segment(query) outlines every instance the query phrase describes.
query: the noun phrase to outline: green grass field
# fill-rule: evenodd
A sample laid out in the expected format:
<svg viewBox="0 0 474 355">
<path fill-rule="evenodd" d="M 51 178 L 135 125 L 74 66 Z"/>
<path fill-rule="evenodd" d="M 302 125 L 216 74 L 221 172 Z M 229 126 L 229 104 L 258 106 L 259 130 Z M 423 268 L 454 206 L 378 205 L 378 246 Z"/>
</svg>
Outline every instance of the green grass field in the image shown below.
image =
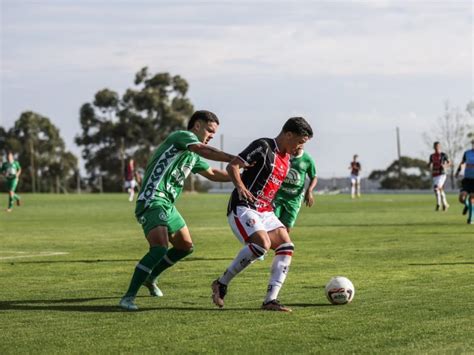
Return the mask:
<svg viewBox="0 0 474 355">
<path fill-rule="evenodd" d="M 10 213 L 0 212 L 0 353 L 220 353 L 474 353 L 474 226 L 466 224 L 454 195 L 448 197 L 452 206 L 448 212 L 434 212 L 434 197 L 430 195 L 367 195 L 354 202 L 346 196 L 317 196 L 314 208 L 303 208 L 292 236 L 296 249 L 290 273 L 280 296 L 281 302 L 293 308 L 293 314 L 259 311 L 268 280 L 271 258 L 255 263 L 231 283 L 225 309 L 217 310 L 210 300 L 210 283 L 225 269 L 240 247 L 226 223 L 225 212 L 227 195 L 183 195 L 177 205 L 189 225 L 195 244 L 195 253 L 163 274 L 159 284 L 166 297 L 152 298 L 142 289 L 137 300 L 140 312 L 121 312 L 117 304 L 128 283 L 135 264 L 146 251 L 147 245 L 126 195 L 24 195 L 24 205 Z M 330 306 L 324 295 L 324 285 L 334 275 L 345 275 L 353 281 L 356 291 L 353 303 L 343 306 Z"/>
</svg>

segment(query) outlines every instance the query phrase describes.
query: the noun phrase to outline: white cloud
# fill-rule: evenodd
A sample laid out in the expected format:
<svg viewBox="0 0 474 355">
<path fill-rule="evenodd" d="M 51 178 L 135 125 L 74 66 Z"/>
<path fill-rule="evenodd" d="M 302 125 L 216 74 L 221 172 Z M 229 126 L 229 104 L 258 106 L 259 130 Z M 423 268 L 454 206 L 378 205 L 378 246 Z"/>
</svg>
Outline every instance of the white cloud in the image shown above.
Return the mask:
<svg viewBox="0 0 474 355">
<path fill-rule="evenodd" d="M 211 75 L 230 75 L 237 72 L 249 75 L 276 72 L 297 75 L 464 75 L 472 72 L 472 48 L 467 41 L 472 40 L 471 24 L 465 18 L 464 8 L 427 2 L 404 3 L 389 1 L 351 1 L 351 13 L 340 13 L 343 3 L 337 6 L 326 3 L 305 3 L 306 16 L 298 6 L 283 2 L 281 6 L 291 9 L 288 19 L 278 17 L 274 23 L 261 12 L 267 7 L 256 7 L 256 12 L 248 22 L 236 21 L 227 24 L 220 22 L 204 23 L 191 19 L 209 15 L 209 7 L 204 5 L 181 4 L 176 7 L 156 5 L 149 10 L 142 8 L 143 20 L 137 22 L 137 13 L 133 12 L 131 23 L 115 23 L 123 20 L 125 8 L 118 7 L 111 23 L 101 22 L 95 17 L 89 18 L 83 8 L 84 21 L 76 17 L 69 25 L 66 20 L 15 25 L 13 20 L 7 18 L 5 44 L 7 53 L 4 57 L 4 74 L 26 70 L 49 70 L 53 68 L 76 71 L 100 70 L 106 66 L 129 72 L 148 64 L 182 72 L 184 70 L 196 78 Z M 69 13 L 70 9 L 50 7 L 48 14 Z M 224 10 L 232 10 L 231 5 L 220 4 L 223 18 L 231 16 Z M 38 41 L 28 40 L 31 33 L 41 36 Z M 9 38 L 9 34 L 24 39 L 21 43 Z M 318 9 L 330 16 L 322 19 L 318 14 Z M 169 16 L 179 16 L 174 23 L 169 23 Z M 244 12 L 240 4 L 237 12 Z M 188 12 L 192 8 L 196 12 L 192 15 Z M 414 12 L 421 7 L 424 11 Z M 191 18 L 189 25 L 184 22 Z"/>
</svg>

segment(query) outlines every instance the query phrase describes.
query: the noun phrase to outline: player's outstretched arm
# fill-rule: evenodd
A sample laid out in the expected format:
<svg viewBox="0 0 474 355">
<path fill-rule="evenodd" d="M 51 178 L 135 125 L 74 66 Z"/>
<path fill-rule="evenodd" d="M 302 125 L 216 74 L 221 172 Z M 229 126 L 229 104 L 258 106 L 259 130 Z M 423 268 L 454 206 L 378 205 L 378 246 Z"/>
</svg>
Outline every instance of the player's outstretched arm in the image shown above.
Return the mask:
<svg viewBox="0 0 474 355">
<path fill-rule="evenodd" d="M 457 179 L 459 175 L 461 171 L 461 170 L 464 166 L 466 162 L 467 159 L 466 154 L 467 153 L 464 153 L 461 161 L 456 171 L 455 176 Z"/>
<path fill-rule="evenodd" d="M 230 182 L 231 180 L 227 171 L 220 170 L 218 169 L 210 168 L 207 170 L 202 170 L 197 173 L 212 181 L 219 182 Z"/>
<path fill-rule="evenodd" d="M 312 206 L 314 202 L 313 191 L 317 184 L 318 180 L 316 176 L 310 181 L 310 183 L 306 191 L 304 200 L 307 207 L 311 207 Z"/>
<path fill-rule="evenodd" d="M 193 144 L 188 147 L 189 150 L 207 159 L 217 161 L 226 162 L 230 162 L 235 156 L 224 152 L 212 147 L 205 144 L 200 143 L 198 144 Z"/>
<path fill-rule="evenodd" d="M 455 173 L 455 177 L 458 178 L 459 175 L 464 165 L 464 164 L 465 163 L 461 162 L 458 167 Z"/>
<path fill-rule="evenodd" d="M 241 179 L 240 169 L 249 167 L 243 160 L 238 157 L 236 157 L 227 165 L 226 169 L 231 180 L 236 188 L 240 198 L 247 200 L 252 202 L 256 200 L 255 196 L 247 189 Z"/>
</svg>

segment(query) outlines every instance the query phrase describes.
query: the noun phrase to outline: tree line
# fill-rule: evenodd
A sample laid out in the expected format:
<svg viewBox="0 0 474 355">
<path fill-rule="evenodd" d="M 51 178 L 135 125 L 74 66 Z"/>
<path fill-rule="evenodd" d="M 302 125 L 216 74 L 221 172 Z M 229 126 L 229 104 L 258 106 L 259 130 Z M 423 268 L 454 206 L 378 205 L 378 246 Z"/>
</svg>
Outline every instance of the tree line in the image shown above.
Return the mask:
<svg viewBox="0 0 474 355">
<path fill-rule="evenodd" d="M 195 109 L 187 95 L 189 83 L 179 75 L 172 76 L 168 73 L 151 74 L 146 66 L 135 74 L 134 86 L 128 89 L 121 95 L 115 91 L 105 88 L 98 91 L 91 102 L 84 103 L 80 108 L 79 115 L 81 131 L 75 138 L 75 143 L 82 149 L 81 156 L 85 163 L 87 177 L 81 180 L 77 157 L 65 148 L 65 144 L 58 129 L 49 118 L 31 111 L 23 112 L 10 130 L 0 126 L 0 151 L 5 152 L 11 150 L 16 154 L 23 170 L 20 187 L 20 191 L 43 192 L 67 192 L 78 189 L 86 189 L 90 191 L 121 191 L 126 158 L 133 157 L 138 166 L 146 167 L 146 162 L 153 150 L 157 146 L 174 130 L 185 129 L 187 120 Z M 439 119 L 432 134 L 424 136 L 427 141 L 440 140 L 453 161 L 459 161 L 459 156 L 466 146 L 466 140 L 470 137 L 474 138 L 474 131 L 467 118 L 474 118 L 474 102 L 470 102 L 464 112 L 446 104 L 444 114 Z M 430 179 L 426 161 L 408 157 L 401 157 L 393 162 L 387 169 L 373 171 L 369 178 L 380 181 L 382 188 L 430 188 Z"/>
</svg>

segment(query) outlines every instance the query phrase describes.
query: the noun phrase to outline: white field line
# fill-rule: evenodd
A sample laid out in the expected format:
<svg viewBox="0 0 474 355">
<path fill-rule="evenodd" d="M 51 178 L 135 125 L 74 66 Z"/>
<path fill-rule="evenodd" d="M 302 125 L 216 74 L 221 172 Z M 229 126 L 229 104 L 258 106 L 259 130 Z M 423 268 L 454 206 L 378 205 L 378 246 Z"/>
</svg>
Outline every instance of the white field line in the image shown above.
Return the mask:
<svg viewBox="0 0 474 355">
<path fill-rule="evenodd" d="M 40 252 L 32 254 L 27 254 L 27 252 L 22 252 L 4 251 L 0 251 L 0 253 L 6 252 L 10 253 L 21 254 L 23 255 L 7 256 L 0 256 L 0 260 L 12 259 L 23 258 L 37 257 L 48 256 L 52 256 L 63 255 L 70 254 L 67 252 L 50 252 L 44 251 L 46 252 Z"/>
</svg>

